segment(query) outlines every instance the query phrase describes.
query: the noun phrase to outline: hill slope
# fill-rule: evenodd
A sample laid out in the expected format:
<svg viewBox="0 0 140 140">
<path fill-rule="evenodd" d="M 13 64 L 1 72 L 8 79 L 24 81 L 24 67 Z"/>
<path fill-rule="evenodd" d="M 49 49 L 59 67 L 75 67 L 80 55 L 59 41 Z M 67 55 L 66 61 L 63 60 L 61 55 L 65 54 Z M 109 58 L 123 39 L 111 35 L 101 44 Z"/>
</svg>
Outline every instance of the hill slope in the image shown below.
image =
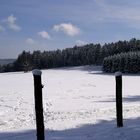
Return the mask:
<svg viewBox="0 0 140 140">
<path fill-rule="evenodd" d="M 0 65 L 8 65 L 6 64 L 12 63 L 16 60 L 14 59 L 0 59 Z"/>
</svg>

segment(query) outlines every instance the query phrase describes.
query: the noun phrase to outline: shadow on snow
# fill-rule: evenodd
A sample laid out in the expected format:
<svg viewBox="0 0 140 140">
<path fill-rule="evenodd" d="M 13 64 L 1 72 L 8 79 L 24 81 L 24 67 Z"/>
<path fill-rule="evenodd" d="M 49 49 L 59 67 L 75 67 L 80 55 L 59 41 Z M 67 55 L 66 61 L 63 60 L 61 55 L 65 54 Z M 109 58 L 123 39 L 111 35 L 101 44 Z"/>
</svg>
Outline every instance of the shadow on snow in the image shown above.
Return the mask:
<svg viewBox="0 0 140 140">
<path fill-rule="evenodd" d="M 69 71 L 72 70 L 85 71 L 89 72 L 96 71 L 101 71 L 102 70 L 102 66 L 96 66 L 90 65 L 87 65 L 83 66 L 74 66 L 66 67 L 54 68 L 51 70 L 65 70 Z"/>
<path fill-rule="evenodd" d="M 116 125 L 116 120 L 108 121 L 103 120 L 96 124 L 88 124 L 80 126 L 79 127 L 70 129 L 57 131 L 53 130 L 45 130 L 46 135 L 46 139 L 44 140 L 139 140 L 140 136 L 140 118 L 136 118 L 134 119 L 130 119 L 124 120 L 124 127 L 122 128 L 117 128 Z M 0 140 L 35 140 L 36 138 L 36 131 L 34 130 L 27 130 L 29 131 L 19 132 L 1 132 L 0 135 Z"/>
<path fill-rule="evenodd" d="M 123 97 L 123 102 L 140 102 L 140 96 L 138 95 L 134 96 L 131 96 Z M 110 98 L 112 99 L 100 101 L 95 101 L 98 102 L 116 102 L 116 99 L 114 98 Z"/>
</svg>

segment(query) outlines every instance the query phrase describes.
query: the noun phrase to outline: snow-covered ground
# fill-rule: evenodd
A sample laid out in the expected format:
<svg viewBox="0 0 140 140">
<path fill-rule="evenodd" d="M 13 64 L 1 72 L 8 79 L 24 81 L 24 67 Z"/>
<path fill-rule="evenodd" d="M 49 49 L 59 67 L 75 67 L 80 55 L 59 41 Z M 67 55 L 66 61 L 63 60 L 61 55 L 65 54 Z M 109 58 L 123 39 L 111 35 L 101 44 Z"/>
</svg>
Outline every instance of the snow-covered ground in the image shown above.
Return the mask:
<svg viewBox="0 0 140 140">
<path fill-rule="evenodd" d="M 46 140 L 115 140 L 140 140 L 140 76 L 132 75 L 127 75 L 123 76 L 123 104 L 124 128 L 117 128 L 116 125 L 115 90 L 115 76 L 102 74 L 97 67 L 86 66 L 82 67 L 62 68 L 58 69 L 42 70 L 42 82 L 44 86 L 43 91 L 44 115 L 46 138 Z M 18 73 L 6 73 L 0 74 L 0 140 L 36 140 L 34 102 L 34 95 L 33 78 L 32 73 L 25 73 L 22 72 Z"/>
</svg>

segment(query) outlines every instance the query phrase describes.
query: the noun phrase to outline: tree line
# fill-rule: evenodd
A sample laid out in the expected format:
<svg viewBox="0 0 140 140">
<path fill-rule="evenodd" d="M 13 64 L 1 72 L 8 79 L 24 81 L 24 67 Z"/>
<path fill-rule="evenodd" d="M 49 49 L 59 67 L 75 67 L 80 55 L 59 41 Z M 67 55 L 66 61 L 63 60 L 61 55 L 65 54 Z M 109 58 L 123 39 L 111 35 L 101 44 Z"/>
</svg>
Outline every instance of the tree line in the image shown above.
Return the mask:
<svg viewBox="0 0 140 140">
<path fill-rule="evenodd" d="M 77 46 L 72 47 L 74 48 L 68 48 L 61 50 L 58 49 L 53 51 L 44 51 L 42 52 L 38 50 L 32 53 L 24 51 L 19 55 L 15 62 L 11 64 L 5 65 L 0 68 L 1 72 L 18 71 L 28 71 L 37 68 L 41 69 L 52 68 L 68 66 L 72 66 L 87 65 L 96 64 L 94 65 L 98 65 L 102 62 L 98 62 L 101 60 L 99 59 L 97 59 L 100 53 L 101 49 L 101 45 L 99 44 L 87 44 L 87 45 L 79 47 Z"/>
<path fill-rule="evenodd" d="M 38 50 L 31 53 L 32 52 L 29 52 L 23 51 L 13 63 L 2 66 L 0 66 L 0 72 L 22 71 L 28 71 L 33 69 L 36 68 L 42 69 L 59 67 L 70 66 L 89 65 L 101 65 L 105 63 L 105 62 L 104 58 L 113 55 L 123 53 L 131 52 L 135 52 L 140 51 L 140 40 L 138 40 L 134 38 L 132 38 L 132 39 L 128 41 L 124 40 L 125 41 L 120 41 L 113 43 L 105 43 L 104 45 L 98 44 L 93 44 L 93 43 L 81 46 L 74 46 L 73 48 L 69 48 L 63 49 L 62 50 L 58 49 L 53 51 L 44 51 L 42 52 Z"/>
<path fill-rule="evenodd" d="M 106 72 L 111 72 L 111 73 L 113 72 L 120 71 L 124 73 L 140 73 L 140 51 L 136 52 L 132 52 L 122 53 L 111 56 L 106 57 L 103 62 L 103 71 Z"/>
</svg>

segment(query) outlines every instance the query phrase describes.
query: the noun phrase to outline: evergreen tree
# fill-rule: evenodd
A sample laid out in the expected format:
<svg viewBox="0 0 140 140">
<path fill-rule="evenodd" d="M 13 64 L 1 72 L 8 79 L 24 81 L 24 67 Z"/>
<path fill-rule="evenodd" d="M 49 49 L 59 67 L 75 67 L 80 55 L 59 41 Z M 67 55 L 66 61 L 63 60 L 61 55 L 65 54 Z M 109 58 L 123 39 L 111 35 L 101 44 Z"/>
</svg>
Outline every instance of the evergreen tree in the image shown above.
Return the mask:
<svg viewBox="0 0 140 140">
<path fill-rule="evenodd" d="M 111 56 L 105 58 L 103 62 L 103 71 L 106 72 L 114 72 L 119 71 L 127 73 L 140 73 L 140 52 L 130 52 L 126 53 L 123 53 Z"/>
</svg>

